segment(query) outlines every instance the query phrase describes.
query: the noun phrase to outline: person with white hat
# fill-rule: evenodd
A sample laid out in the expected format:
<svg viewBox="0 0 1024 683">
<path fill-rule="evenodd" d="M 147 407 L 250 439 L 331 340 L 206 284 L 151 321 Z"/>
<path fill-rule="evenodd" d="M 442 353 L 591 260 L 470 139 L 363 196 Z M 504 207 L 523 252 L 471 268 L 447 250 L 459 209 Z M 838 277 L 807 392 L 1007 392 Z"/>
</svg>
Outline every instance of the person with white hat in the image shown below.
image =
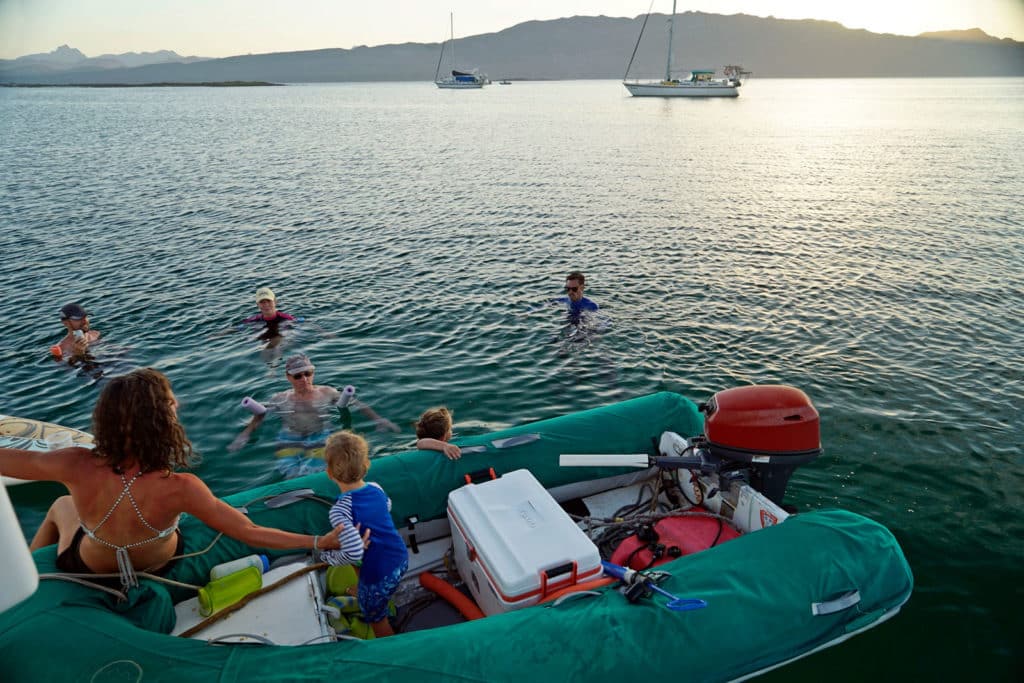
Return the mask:
<svg viewBox="0 0 1024 683">
<path fill-rule="evenodd" d="M 281 324 L 289 324 L 297 321 L 296 317 L 278 310 L 276 304 L 276 297 L 274 293 L 269 287 L 263 286 L 256 290 L 255 298 L 260 312 L 241 320 L 241 325 L 257 324 L 262 323 L 266 328 L 259 338 L 268 341 L 268 346 L 276 346 L 281 337 Z"/>
</svg>

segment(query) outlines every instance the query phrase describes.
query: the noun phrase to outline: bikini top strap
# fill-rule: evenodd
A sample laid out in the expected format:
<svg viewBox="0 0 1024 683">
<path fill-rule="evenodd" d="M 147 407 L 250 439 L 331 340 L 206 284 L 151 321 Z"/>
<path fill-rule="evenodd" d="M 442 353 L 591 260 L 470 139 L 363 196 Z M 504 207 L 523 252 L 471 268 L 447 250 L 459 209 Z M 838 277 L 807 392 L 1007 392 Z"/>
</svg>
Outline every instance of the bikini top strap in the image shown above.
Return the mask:
<svg viewBox="0 0 1024 683">
<path fill-rule="evenodd" d="M 157 534 L 156 539 L 151 539 L 154 540 L 166 537 L 175 531 L 177 527 L 177 519 L 168 529 L 160 530 L 152 526 L 143 515 L 130 489 L 135 479 L 141 474 L 141 470 L 131 481 L 127 483 L 125 491 L 132 506 L 135 511 L 138 518 L 147 528 Z M 122 480 L 125 478 L 122 473 Z"/>
<path fill-rule="evenodd" d="M 103 545 L 117 550 L 138 547 L 169 536 L 177 530 L 178 524 L 178 519 L 169 527 L 163 531 L 153 527 L 143 515 L 130 489 L 134 483 L 143 473 L 140 469 L 130 480 L 126 480 L 124 473 L 120 474 L 124 488 L 103 519 L 94 527 L 90 530 L 81 520 L 79 524 L 88 537 Z M 127 496 L 140 521 L 157 535 L 152 538 L 121 546 L 116 545 L 98 537 L 96 533 L 104 523 L 108 520 L 125 496 Z"/>
<path fill-rule="evenodd" d="M 130 481 L 126 481 L 123 472 L 120 475 L 123 486 L 123 490 L 100 522 L 90 530 L 80 519 L 80 525 L 89 537 L 95 540 L 100 540 L 94 535 L 112 515 L 114 511 L 119 505 L 126 495 L 130 495 L 130 487 L 134 482 L 142 473 L 140 469 L 133 477 Z"/>
</svg>

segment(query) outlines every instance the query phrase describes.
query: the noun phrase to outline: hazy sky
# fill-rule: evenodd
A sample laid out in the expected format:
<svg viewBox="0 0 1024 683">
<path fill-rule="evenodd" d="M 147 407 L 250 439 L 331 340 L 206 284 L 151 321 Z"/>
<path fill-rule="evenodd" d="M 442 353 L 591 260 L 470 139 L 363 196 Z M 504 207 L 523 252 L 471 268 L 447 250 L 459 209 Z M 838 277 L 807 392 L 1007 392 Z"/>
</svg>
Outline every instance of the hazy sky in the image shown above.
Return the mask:
<svg viewBox="0 0 1024 683">
<path fill-rule="evenodd" d="M 166 49 L 185 55 L 216 57 L 244 54 L 408 42 L 435 43 L 447 38 L 450 12 L 454 12 L 456 37 L 499 31 L 524 21 L 553 19 L 575 15 L 633 17 L 647 12 L 649 0 L 359 0 L 49 0 L 0 0 L 0 59 L 47 51 L 65 43 L 91 56 L 107 53 L 139 52 Z M 723 14 L 741 13 L 790 19 L 810 18 L 836 21 L 850 28 L 910 35 L 926 31 L 979 28 L 994 36 L 1024 41 L 1024 0 L 678 0 L 678 11 L 695 10 Z M 654 0 L 654 11 L 669 12 L 672 0 Z"/>
</svg>

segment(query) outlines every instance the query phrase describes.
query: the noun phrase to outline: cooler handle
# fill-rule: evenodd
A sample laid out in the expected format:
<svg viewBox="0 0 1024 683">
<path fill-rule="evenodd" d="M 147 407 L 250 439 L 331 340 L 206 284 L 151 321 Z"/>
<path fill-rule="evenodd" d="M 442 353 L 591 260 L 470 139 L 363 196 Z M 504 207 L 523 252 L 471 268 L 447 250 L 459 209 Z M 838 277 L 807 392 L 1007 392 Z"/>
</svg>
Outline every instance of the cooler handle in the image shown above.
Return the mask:
<svg viewBox="0 0 1024 683">
<path fill-rule="evenodd" d="M 569 581 L 566 585 L 573 585 L 577 582 L 578 574 L 578 568 L 576 560 L 568 563 L 547 569 L 542 571 L 540 575 L 541 588 L 541 600 L 548 594 L 548 581 L 549 577 L 556 577 L 563 574 L 570 573 Z"/>
<path fill-rule="evenodd" d="M 494 480 L 498 478 L 493 467 L 482 469 L 467 473 L 463 476 L 467 485 L 482 482 L 480 481 Z"/>
</svg>

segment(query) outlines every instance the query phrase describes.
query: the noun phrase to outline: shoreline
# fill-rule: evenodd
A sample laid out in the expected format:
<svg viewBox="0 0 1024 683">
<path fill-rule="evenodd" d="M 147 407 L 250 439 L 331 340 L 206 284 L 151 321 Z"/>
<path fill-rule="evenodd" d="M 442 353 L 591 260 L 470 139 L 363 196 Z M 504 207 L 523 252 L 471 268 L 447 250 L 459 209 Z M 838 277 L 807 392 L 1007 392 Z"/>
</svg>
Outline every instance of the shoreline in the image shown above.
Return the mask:
<svg viewBox="0 0 1024 683">
<path fill-rule="evenodd" d="M 259 81 L 216 81 L 212 82 L 164 82 L 142 83 L 113 83 L 109 84 L 101 83 L 63 84 L 25 83 L 0 83 L 0 87 L 23 88 L 76 88 L 125 88 L 148 87 L 249 87 L 282 86 L 286 84 Z"/>
</svg>

